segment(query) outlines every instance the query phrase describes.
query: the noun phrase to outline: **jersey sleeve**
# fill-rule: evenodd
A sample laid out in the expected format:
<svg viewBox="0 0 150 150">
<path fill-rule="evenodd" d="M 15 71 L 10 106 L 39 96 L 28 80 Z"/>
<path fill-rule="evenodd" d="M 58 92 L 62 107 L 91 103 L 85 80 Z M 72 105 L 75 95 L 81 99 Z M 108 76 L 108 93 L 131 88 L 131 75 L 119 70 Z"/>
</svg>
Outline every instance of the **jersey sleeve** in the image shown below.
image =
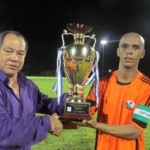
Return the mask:
<svg viewBox="0 0 150 150">
<path fill-rule="evenodd" d="M 146 105 L 144 105 L 138 104 L 133 113 L 132 119 L 132 123 L 134 126 L 142 131 L 146 128 L 148 123 L 149 123 L 150 117 L 150 107 Z"/>
<path fill-rule="evenodd" d="M 141 100 L 140 101 L 134 110 L 132 118 L 132 124 L 142 131 L 146 128 L 150 120 L 150 79 L 147 77 L 143 75 L 140 78 L 141 82 L 141 86 L 144 92 L 143 91 L 143 95 L 141 94 L 141 98 L 140 98 Z M 141 92 L 142 94 L 142 91 L 140 91 Z"/>
</svg>

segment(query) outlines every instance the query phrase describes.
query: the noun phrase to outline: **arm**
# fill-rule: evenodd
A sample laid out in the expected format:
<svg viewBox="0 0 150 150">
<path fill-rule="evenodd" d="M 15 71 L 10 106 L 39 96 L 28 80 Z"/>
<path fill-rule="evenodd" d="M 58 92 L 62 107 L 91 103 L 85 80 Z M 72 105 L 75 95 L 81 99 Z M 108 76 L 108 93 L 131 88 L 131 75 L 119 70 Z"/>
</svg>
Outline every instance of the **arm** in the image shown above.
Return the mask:
<svg viewBox="0 0 150 150">
<path fill-rule="evenodd" d="M 94 120 L 87 121 L 87 124 L 94 128 L 103 132 L 107 134 L 110 134 L 114 136 L 129 139 L 137 139 L 147 125 L 149 121 L 150 117 L 150 108 L 144 105 L 138 104 L 133 113 L 131 124 L 121 125 L 110 125 L 105 123 L 101 123 L 93 121 Z"/>
<path fill-rule="evenodd" d="M 47 135 L 49 131 L 52 131 L 55 135 L 59 134 L 59 131 L 56 131 L 55 128 L 58 128 L 59 125 L 61 125 L 58 119 L 53 118 L 49 116 L 35 116 L 35 109 L 33 109 L 37 106 L 34 100 L 33 103 L 31 100 L 37 98 L 35 97 L 30 97 L 34 95 L 31 90 L 26 90 L 28 94 L 27 93 L 23 100 L 22 98 L 22 103 L 26 102 L 27 105 L 22 105 L 22 107 L 18 107 L 21 105 L 18 103 L 14 104 L 15 100 L 15 97 L 13 100 L 13 97 L 4 86 L 2 83 L 0 90 L 0 141 L 0 145 L 6 147 L 16 146 L 21 147 L 27 145 L 27 144 L 36 143 L 44 139 Z M 26 92 L 22 93 L 25 94 L 25 93 Z"/>
<path fill-rule="evenodd" d="M 96 122 L 92 120 L 86 122 L 92 127 L 103 132 L 107 134 L 110 134 L 117 137 L 129 139 L 137 139 L 141 133 L 143 131 L 141 131 L 131 124 L 125 125 L 111 125 L 103 123 Z"/>
<path fill-rule="evenodd" d="M 37 105 L 36 112 L 46 114 L 50 114 L 57 113 L 58 115 L 62 114 L 62 113 L 64 109 L 64 105 L 65 101 L 68 96 L 68 94 L 67 93 L 62 95 L 61 98 L 60 104 L 58 104 L 57 98 L 51 98 L 44 94 L 40 92 L 38 92 L 38 100 Z"/>
<path fill-rule="evenodd" d="M 28 95 L 30 95 L 33 100 L 34 106 L 34 112 L 36 113 L 49 114 L 58 113 L 56 114 L 61 114 L 63 110 L 64 106 L 65 99 L 67 98 L 68 94 L 64 94 L 61 96 L 61 100 L 59 106 L 58 103 L 57 98 L 54 98 L 50 97 L 47 95 L 41 92 L 37 85 L 32 81 L 31 80 L 27 80 L 27 84 L 25 85 L 27 85 Z"/>
<path fill-rule="evenodd" d="M 6 112 L 6 109 L 0 103 L 0 129 L 1 127 L 0 134 L 0 145 L 3 146 L 13 146 L 17 145 L 20 146 L 24 146 L 30 143 L 36 143 L 40 141 L 46 137 L 49 130 L 50 128 L 51 130 L 50 120 L 48 116 L 40 116 L 36 117 L 32 116 L 26 116 L 17 118 L 15 117 L 10 116 L 8 112 Z"/>
<path fill-rule="evenodd" d="M 52 132 L 54 135 L 58 135 L 62 132 L 63 126 L 59 119 L 58 119 L 56 115 L 46 116 L 36 116 L 36 117 L 31 115 L 17 118 L 15 117 L 10 116 L 8 112 L 7 113 L 5 107 L 0 104 L 0 129 L 1 127 L 0 134 L 0 145 L 3 146 L 13 146 L 17 145 L 20 146 L 24 146 L 28 144 L 35 143 L 36 143 L 46 138 L 48 132 Z"/>
<path fill-rule="evenodd" d="M 37 86 L 36 88 L 38 92 L 38 109 L 37 107 L 38 112 L 48 114 L 58 113 L 56 114 L 61 115 L 63 113 L 64 107 L 65 102 L 67 98 L 73 89 L 73 85 L 69 85 L 69 89 L 68 93 L 66 93 L 62 94 L 60 102 L 60 104 L 58 104 L 57 98 L 51 98 L 41 92 L 40 91 Z M 79 97 L 82 98 L 84 97 L 84 87 L 80 85 L 77 85 L 78 89 L 77 92 Z"/>
</svg>

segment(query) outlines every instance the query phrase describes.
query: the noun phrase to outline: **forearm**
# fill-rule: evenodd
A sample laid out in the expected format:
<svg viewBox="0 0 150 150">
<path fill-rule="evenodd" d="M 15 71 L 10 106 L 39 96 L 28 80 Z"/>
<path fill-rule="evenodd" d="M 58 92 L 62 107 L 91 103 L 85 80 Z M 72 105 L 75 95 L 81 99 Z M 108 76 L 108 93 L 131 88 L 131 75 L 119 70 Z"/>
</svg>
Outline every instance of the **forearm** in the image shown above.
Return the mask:
<svg viewBox="0 0 150 150">
<path fill-rule="evenodd" d="M 50 128 L 50 124 L 49 117 L 45 116 L 33 117 L 28 117 L 14 118 L 10 118 L 5 115 L 0 115 L 0 124 L 1 128 L 0 135 L 0 145 L 4 146 L 8 145 L 7 146 L 11 145 L 11 146 L 15 145 L 22 146 L 26 145 L 30 143 L 36 143 L 40 141 L 46 137 L 49 129 Z"/>
<path fill-rule="evenodd" d="M 109 125 L 109 124 L 94 122 L 96 123 L 92 122 L 94 123 L 90 123 L 91 126 L 107 134 L 109 134 L 117 137 L 129 139 L 137 139 L 138 137 L 141 133 L 142 132 L 131 124 L 123 125 Z"/>
<path fill-rule="evenodd" d="M 104 133 L 110 134 L 114 136 L 115 136 L 128 139 L 137 139 L 138 137 L 141 133 L 141 131 L 136 128 L 132 125 L 128 124 L 130 125 L 110 125 L 102 123 L 100 123 L 99 127 L 101 131 L 106 132 Z"/>
<path fill-rule="evenodd" d="M 64 104 L 66 99 L 68 96 L 67 92 L 66 94 L 62 94 L 59 105 L 58 102 L 57 98 L 47 98 L 46 96 L 41 99 L 43 99 L 38 105 L 37 112 L 39 113 L 46 114 L 50 114 L 50 115 L 54 113 L 57 113 L 58 115 L 62 114 L 64 108 Z"/>
</svg>

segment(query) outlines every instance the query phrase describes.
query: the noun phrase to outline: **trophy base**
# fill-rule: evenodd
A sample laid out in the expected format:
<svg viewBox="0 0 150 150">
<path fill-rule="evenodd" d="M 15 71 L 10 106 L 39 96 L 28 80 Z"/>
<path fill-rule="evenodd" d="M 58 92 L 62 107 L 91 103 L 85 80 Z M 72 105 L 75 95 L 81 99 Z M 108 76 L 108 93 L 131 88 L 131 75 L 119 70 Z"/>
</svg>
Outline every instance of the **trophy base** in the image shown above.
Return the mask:
<svg viewBox="0 0 150 150">
<path fill-rule="evenodd" d="M 72 115 L 65 113 L 64 112 L 63 116 L 60 117 L 60 119 L 64 127 L 64 129 L 76 129 L 81 125 L 82 125 L 83 120 L 89 120 L 93 119 L 89 116 L 91 115 L 82 115 L 76 114 Z"/>
<path fill-rule="evenodd" d="M 91 116 L 89 114 L 90 104 L 88 103 L 70 102 L 66 102 L 65 107 L 65 108 L 64 112 L 62 116 L 60 116 L 60 120 L 62 121 L 64 128 L 65 129 L 77 129 L 84 119 L 85 120 L 91 120 Z"/>
</svg>

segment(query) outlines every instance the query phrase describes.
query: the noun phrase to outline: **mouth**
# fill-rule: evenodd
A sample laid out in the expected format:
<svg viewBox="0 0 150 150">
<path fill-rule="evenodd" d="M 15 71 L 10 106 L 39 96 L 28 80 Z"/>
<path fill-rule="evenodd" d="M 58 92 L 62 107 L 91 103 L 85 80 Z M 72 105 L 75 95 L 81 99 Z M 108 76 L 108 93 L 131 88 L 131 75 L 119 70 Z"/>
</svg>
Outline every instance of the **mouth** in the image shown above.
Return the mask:
<svg viewBox="0 0 150 150">
<path fill-rule="evenodd" d="M 10 64 L 6 66 L 8 67 L 6 68 L 12 69 L 10 70 L 14 70 L 18 69 L 18 65 Z"/>
<path fill-rule="evenodd" d="M 134 60 L 132 59 L 134 58 L 126 57 L 123 59 L 127 62 L 130 62 Z"/>
</svg>

